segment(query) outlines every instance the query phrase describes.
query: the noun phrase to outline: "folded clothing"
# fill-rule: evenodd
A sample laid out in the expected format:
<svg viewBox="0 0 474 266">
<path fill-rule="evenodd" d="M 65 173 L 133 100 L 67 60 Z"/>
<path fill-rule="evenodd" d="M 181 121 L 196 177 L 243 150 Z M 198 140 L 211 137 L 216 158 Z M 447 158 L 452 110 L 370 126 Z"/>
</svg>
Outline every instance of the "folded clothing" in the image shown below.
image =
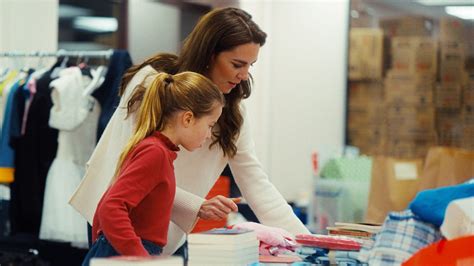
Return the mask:
<svg viewBox="0 0 474 266">
<path fill-rule="evenodd" d="M 439 227 L 443 222 L 447 206 L 451 201 L 474 196 L 474 183 L 470 182 L 462 184 L 434 189 L 426 190 L 419 192 L 413 201 L 409 205 L 410 210 L 424 221 L 431 223 Z"/>
<path fill-rule="evenodd" d="M 438 229 L 433 225 L 422 221 L 409 210 L 401 212 L 393 212 L 389 213 L 384 223 L 380 232 L 374 236 L 374 242 L 363 246 L 358 257 L 359 261 L 367 263 L 370 265 L 399 265 L 410 257 L 420 249 L 443 238 Z"/>
<path fill-rule="evenodd" d="M 443 235 L 448 239 L 452 239 L 464 236 L 470 235 L 474 235 L 474 197 L 468 197 L 470 198 L 461 199 L 453 201 L 448 205 L 443 223 L 440 228 Z"/>
<path fill-rule="evenodd" d="M 359 251 L 347 251 L 331 250 L 315 247 L 305 246 L 301 246 L 297 248 L 296 253 L 299 256 L 306 262 L 311 263 L 311 265 L 332 265 L 336 264 L 339 266 L 345 265 L 346 266 L 357 266 L 368 265 L 365 263 L 363 263 L 358 260 Z"/>
</svg>

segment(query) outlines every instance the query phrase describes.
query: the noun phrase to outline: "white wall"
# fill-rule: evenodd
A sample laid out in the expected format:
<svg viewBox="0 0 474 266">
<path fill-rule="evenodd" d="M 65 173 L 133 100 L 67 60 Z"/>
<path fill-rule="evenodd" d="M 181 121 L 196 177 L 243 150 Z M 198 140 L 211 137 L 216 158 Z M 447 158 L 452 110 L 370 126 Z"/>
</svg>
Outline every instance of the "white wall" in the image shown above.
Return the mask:
<svg viewBox="0 0 474 266">
<path fill-rule="evenodd" d="M 58 0 L 0 0 L 0 51 L 57 51 L 58 35 Z M 12 64 L 12 59 L 0 58 L 2 64 Z"/>
<path fill-rule="evenodd" d="M 282 193 L 287 200 L 296 200 L 301 193 L 308 193 L 312 183 L 312 176 L 310 156 L 312 151 L 317 151 L 323 160 L 341 151 L 344 144 L 346 62 L 349 0 L 273 1 L 243 1 L 240 7 L 253 15 L 254 19 L 269 36 L 253 72 L 256 81 L 253 94 L 247 102 L 258 154 L 273 183 Z"/>
<path fill-rule="evenodd" d="M 129 8 L 128 13 L 128 37 L 129 51 L 134 63 L 138 63 L 151 56 L 159 52 L 166 52 L 177 53 L 179 45 L 180 17 L 180 10 L 175 6 L 161 3 L 151 0 L 130 0 L 128 4 Z"/>
</svg>

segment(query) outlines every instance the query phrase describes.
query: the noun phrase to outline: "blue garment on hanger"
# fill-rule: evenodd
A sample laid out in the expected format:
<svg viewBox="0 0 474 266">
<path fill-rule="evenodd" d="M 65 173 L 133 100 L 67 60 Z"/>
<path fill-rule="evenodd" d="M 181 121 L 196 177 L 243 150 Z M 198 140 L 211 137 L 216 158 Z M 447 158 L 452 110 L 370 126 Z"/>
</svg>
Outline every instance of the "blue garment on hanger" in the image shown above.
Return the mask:
<svg viewBox="0 0 474 266">
<path fill-rule="evenodd" d="M 474 196 L 474 183 L 468 182 L 459 185 L 444 187 L 435 189 L 425 190 L 418 193 L 414 200 L 410 203 L 409 207 L 413 213 L 420 217 L 424 221 L 435 225 L 439 227 L 443 222 L 447 206 L 451 201 Z"/>
<path fill-rule="evenodd" d="M 92 96 L 97 99 L 101 106 L 101 113 L 99 118 L 99 122 L 97 136 L 97 140 L 99 140 L 106 126 L 118 105 L 120 98 L 118 94 L 120 83 L 123 75 L 128 68 L 132 66 L 132 60 L 127 50 L 115 50 L 114 51 L 109 61 L 108 69 L 103 84 L 92 93 Z"/>
<path fill-rule="evenodd" d="M 9 143 L 10 139 L 12 120 L 12 112 L 14 108 L 14 101 L 15 95 L 20 86 L 20 81 L 16 81 L 12 86 L 8 95 L 4 113 L 4 117 L 0 139 L 0 168 L 12 168 L 14 165 L 14 151 Z"/>
</svg>

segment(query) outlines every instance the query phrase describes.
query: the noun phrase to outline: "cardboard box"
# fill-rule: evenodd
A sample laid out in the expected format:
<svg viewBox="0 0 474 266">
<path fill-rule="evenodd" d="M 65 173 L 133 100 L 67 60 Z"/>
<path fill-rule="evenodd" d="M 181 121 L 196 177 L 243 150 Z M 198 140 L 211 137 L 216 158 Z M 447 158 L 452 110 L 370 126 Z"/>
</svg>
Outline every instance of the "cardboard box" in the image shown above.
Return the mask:
<svg viewBox="0 0 474 266">
<path fill-rule="evenodd" d="M 439 43 L 441 55 L 446 54 L 459 54 L 463 56 L 465 58 L 467 54 L 468 50 L 467 45 L 465 40 L 462 40 L 458 41 L 440 41 Z"/>
<path fill-rule="evenodd" d="M 402 106 L 396 105 L 387 105 L 387 140 L 389 141 L 399 139 L 414 140 L 418 140 L 420 139 L 434 141 L 436 140 L 435 121 L 435 109 L 429 106 L 407 105 Z"/>
<path fill-rule="evenodd" d="M 384 105 L 380 102 L 376 103 L 368 104 L 367 105 L 361 104 L 349 104 L 348 121 L 348 128 L 356 128 L 363 127 L 380 125 L 384 123 L 385 119 Z"/>
<path fill-rule="evenodd" d="M 456 83 L 446 83 L 436 87 L 435 92 L 435 104 L 437 108 L 451 108 L 456 109 L 461 107 L 461 98 L 462 94 L 461 85 Z"/>
<path fill-rule="evenodd" d="M 474 125 L 470 125 L 468 126 L 464 126 L 463 129 L 463 136 L 462 138 L 460 147 L 465 148 L 463 149 L 473 150 L 474 152 Z"/>
<path fill-rule="evenodd" d="M 427 105 L 426 106 L 418 105 L 406 105 L 390 104 L 386 106 L 387 117 L 388 119 L 396 117 L 406 117 L 404 118 L 416 117 L 418 120 L 427 119 L 431 120 L 434 119 L 435 113 L 435 107 Z"/>
<path fill-rule="evenodd" d="M 383 68 L 382 62 L 383 54 L 383 33 L 381 29 L 363 28 L 352 28 L 350 32 L 349 61 L 349 79 L 352 80 L 375 79 L 381 79 Z"/>
<path fill-rule="evenodd" d="M 465 27 L 462 21 L 463 20 L 452 18 L 454 17 L 442 17 L 440 20 L 439 24 L 440 32 L 440 40 L 443 41 L 461 41 L 465 39 Z"/>
<path fill-rule="evenodd" d="M 433 104 L 434 92 L 434 77 L 430 74 L 413 74 L 406 72 L 390 70 L 385 81 L 385 99 L 386 103 L 391 104 L 395 103 L 399 105 L 429 105 Z"/>
<path fill-rule="evenodd" d="M 436 118 L 436 127 L 438 138 L 438 145 L 445 146 L 460 146 L 462 139 L 462 117 L 460 109 L 437 109 Z"/>
<path fill-rule="evenodd" d="M 434 127 L 434 123 L 430 126 L 426 126 L 422 124 L 413 124 L 405 126 L 388 126 L 387 129 L 388 134 L 387 135 L 387 141 L 389 142 L 395 140 L 401 140 L 399 139 L 410 141 L 423 140 L 423 139 L 430 140 L 430 144 L 435 144 L 437 139 L 437 133 Z"/>
<path fill-rule="evenodd" d="M 379 81 L 351 81 L 349 85 L 349 104 L 360 104 L 365 105 L 376 102 L 380 103 L 384 98 L 384 87 L 383 82 Z"/>
<path fill-rule="evenodd" d="M 441 48 L 440 57 L 440 79 L 443 84 L 448 83 L 452 83 L 467 84 L 466 76 L 469 77 L 465 70 L 466 58 L 466 45 L 461 42 L 449 42 L 445 41 L 440 43 Z"/>
<path fill-rule="evenodd" d="M 463 103 L 464 105 L 474 107 L 474 86 L 468 86 L 463 89 Z"/>
<path fill-rule="evenodd" d="M 460 109 L 443 109 L 437 108 L 436 113 L 436 130 L 440 132 L 445 132 L 450 131 L 457 126 L 460 126 L 462 123 L 462 114 Z"/>
<path fill-rule="evenodd" d="M 432 19 L 426 17 L 418 16 L 408 16 L 395 19 L 386 19 L 380 21 L 380 26 L 383 30 L 385 35 L 390 37 L 405 36 L 432 36 L 434 27 L 433 28 L 434 23 Z"/>
<path fill-rule="evenodd" d="M 469 105 L 465 105 L 462 109 L 462 124 L 465 126 L 474 126 L 474 107 Z"/>
<path fill-rule="evenodd" d="M 378 155 L 383 154 L 385 150 L 384 146 L 385 134 L 386 136 L 385 122 L 384 124 L 369 126 L 361 126 L 348 129 L 348 136 L 349 144 L 359 148 L 361 154 L 370 155 Z"/>
<path fill-rule="evenodd" d="M 392 58 L 392 69 L 414 73 L 429 73 L 435 76 L 437 69 L 437 49 L 438 45 L 436 41 L 429 37 L 394 37 L 392 40 L 391 50 Z"/>
<path fill-rule="evenodd" d="M 430 147 L 434 146 L 436 143 L 436 141 L 419 139 L 416 140 L 412 139 L 408 139 L 400 138 L 398 139 L 393 139 L 387 140 L 386 149 L 385 155 L 397 158 L 405 159 L 420 158 L 425 157 Z"/>
</svg>

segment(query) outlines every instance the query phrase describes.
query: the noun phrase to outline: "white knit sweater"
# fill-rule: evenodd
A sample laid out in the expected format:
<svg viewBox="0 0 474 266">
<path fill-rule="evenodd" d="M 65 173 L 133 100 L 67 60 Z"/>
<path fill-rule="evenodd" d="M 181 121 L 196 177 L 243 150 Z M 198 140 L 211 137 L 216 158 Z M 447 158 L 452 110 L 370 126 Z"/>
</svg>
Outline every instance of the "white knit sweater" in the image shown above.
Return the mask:
<svg viewBox="0 0 474 266">
<path fill-rule="evenodd" d="M 244 122 L 237 141 L 237 154 L 231 159 L 224 156 L 218 144 L 209 149 L 210 140 L 199 149 L 190 153 L 182 148 L 174 164 L 177 182 L 177 187 L 168 236 L 168 243 L 164 250 L 164 254 L 172 254 L 184 241 L 185 233 L 191 231 L 197 219 L 197 214 L 207 194 L 224 169 L 225 165 L 229 163 L 236 182 L 244 197 L 262 224 L 282 228 L 294 234 L 310 233 L 294 214 L 291 208 L 278 191 L 270 182 L 255 154 L 253 139 L 250 135 L 249 125 L 243 107 Z M 106 189 L 114 173 L 117 160 L 122 149 L 132 133 L 134 122 L 134 116 L 125 119 L 126 111 L 126 102 L 137 84 L 143 83 L 147 85 L 157 73 L 154 69 L 148 66 L 138 72 L 127 87 L 126 92 L 105 130 L 88 164 L 87 172 L 81 184 L 71 199 L 69 203 L 91 223 L 98 202 Z"/>
</svg>

